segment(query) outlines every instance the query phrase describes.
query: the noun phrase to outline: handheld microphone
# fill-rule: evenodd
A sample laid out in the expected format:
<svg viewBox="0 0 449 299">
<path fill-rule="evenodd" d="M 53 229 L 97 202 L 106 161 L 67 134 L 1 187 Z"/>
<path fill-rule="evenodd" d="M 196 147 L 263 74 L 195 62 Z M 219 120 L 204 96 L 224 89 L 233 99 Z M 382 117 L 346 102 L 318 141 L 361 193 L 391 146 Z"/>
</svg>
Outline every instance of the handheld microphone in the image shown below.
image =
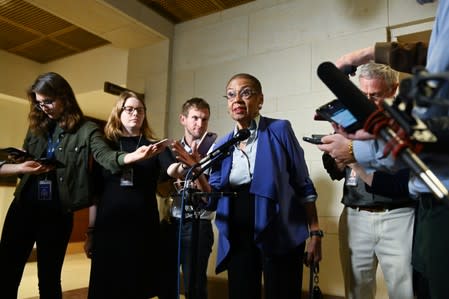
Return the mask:
<svg viewBox="0 0 449 299">
<path fill-rule="evenodd" d="M 321 80 L 348 109 L 354 115 L 358 121 L 364 123 L 377 109 L 376 105 L 372 102 L 368 100 L 366 96 L 348 79 L 348 77 L 331 62 L 324 62 L 319 65 L 317 72 L 318 76 Z M 422 179 L 427 186 L 437 198 L 441 199 L 445 198 L 444 202 L 449 205 L 449 192 L 437 177 L 433 174 L 416 154 L 407 146 L 403 146 L 397 154 L 411 169 L 414 173 Z M 400 136 L 398 136 L 392 128 L 387 126 L 380 128 L 379 133 L 380 137 L 387 143 L 392 141 L 404 145 Z"/>
<path fill-rule="evenodd" d="M 224 154 L 228 154 L 230 147 L 237 143 L 246 139 L 250 136 L 250 132 L 249 129 L 245 128 L 238 131 L 237 132 L 232 138 L 214 150 L 199 161 L 196 166 L 199 166 L 207 162 L 212 160 L 218 156 Z"/>
</svg>

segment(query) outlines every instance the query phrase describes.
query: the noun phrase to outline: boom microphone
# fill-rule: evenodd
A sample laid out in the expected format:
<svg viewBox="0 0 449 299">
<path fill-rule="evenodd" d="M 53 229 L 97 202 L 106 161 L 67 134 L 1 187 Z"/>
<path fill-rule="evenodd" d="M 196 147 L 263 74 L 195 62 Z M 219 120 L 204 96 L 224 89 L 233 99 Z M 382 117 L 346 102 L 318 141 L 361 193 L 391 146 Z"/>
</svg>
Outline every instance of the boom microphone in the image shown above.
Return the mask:
<svg viewBox="0 0 449 299">
<path fill-rule="evenodd" d="M 364 123 L 377 109 L 376 105 L 367 98 L 348 78 L 348 77 L 331 62 L 325 62 L 320 64 L 317 70 L 317 74 L 322 81 L 347 108 L 356 118 L 360 122 Z M 444 199 L 445 204 L 449 204 L 449 192 L 437 177 L 433 174 L 416 154 L 407 146 L 401 148 L 397 155 L 409 166 L 414 173 L 422 179 L 427 186 L 437 198 Z M 387 143 L 391 142 L 404 143 L 401 138 L 395 132 L 392 128 L 387 126 L 380 128 L 379 133 L 380 137 Z"/>
<path fill-rule="evenodd" d="M 348 77 L 331 62 L 325 62 L 320 64 L 317 70 L 318 76 L 321 80 L 328 87 L 356 118 L 359 122 L 364 123 L 365 121 L 377 108 L 375 104 L 367 99 L 367 98 L 348 78 Z"/>
</svg>

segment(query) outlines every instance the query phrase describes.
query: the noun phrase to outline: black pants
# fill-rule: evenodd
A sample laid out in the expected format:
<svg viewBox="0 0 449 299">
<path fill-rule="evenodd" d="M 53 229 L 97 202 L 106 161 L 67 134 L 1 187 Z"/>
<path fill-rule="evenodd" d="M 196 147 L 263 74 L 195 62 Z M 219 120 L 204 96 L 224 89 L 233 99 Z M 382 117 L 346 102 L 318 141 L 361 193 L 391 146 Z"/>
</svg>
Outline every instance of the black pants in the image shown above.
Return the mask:
<svg viewBox="0 0 449 299">
<path fill-rule="evenodd" d="M 264 280 L 264 291 L 265 299 L 296 299 L 301 298 L 303 263 L 303 259 L 305 243 L 282 254 L 267 254 L 261 251 L 256 245 L 254 238 L 254 196 L 249 193 L 249 185 L 239 187 L 235 190 L 238 194 L 238 198 L 232 201 L 230 215 L 230 252 L 227 258 L 227 262 L 229 297 L 231 299 L 257 299 L 261 298 L 262 272 Z"/>
<path fill-rule="evenodd" d="M 38 275 L 39 281 L 39 291 L 41 299 L 57 299 L 62 298 L 61 281 L 61 271 L 66 250 L 73 226 L 73 213 L 62 214 L 59 208 L 24 204 L 14 201 L 9 208 L 4 224 L 0 245 L 0 295 L 2 299 L 16 299 L 19 285 L 21 280 L 24 268 L 34 245 L 36 242 Z"/>
<path fill-rule="evenodd" d="M 420 194 L 420 202 L 417 217 L 416 229 L 412 263 L 414 267 L 419 273 L 417 298 L 434 299 L 442 299 L 448 298 L 449 290 L 449 285 L 447 282 L 447 274 L 449 270 L 449 235 L 446 230 L 449 226 L 449 208 L 441 201 L 434 198 L 432 194 Z"/>
</svg>

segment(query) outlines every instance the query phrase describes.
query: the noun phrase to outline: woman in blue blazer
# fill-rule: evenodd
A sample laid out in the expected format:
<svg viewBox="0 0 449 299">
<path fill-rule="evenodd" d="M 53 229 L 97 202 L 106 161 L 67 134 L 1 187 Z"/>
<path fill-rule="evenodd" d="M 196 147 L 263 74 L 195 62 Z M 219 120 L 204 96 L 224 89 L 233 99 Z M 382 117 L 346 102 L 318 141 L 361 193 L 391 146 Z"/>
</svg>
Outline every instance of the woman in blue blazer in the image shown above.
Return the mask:
<svg viewBox="0 0 449 299">
<path fill-rule="evenodd" d="M 309 237 L 306 260 L 318 262 L 321 258 L 321 238 L 323 234 L 319 227 L 315 203 L 317 196 L 314 186 L 309 176 L 304 157 L 304 153 L 292 129 L 289 121 L 269 118 L 260 116 L 259 112 L 263 104 L 262 88 L 258 79 L 248 74 L 237 74 L 230 79 L 226 88 L 226 95 L 229 114 L 236 123 L 235 129 L 219 141 L 217 147 L 231 139 L 238 130 L 248 128 L 251 133 L 250 137 L 231 148 L 231 154 L 212 167 L 209 183 L 214 191 L 236 193 L 236 197 L 224 197 L 219 199 L 216 208 L 216 223 L 219 233 L 218 253 L 216 269 L 217 273 L 228 270 L 229 298 L 261 298 L 261 280 L 263 272 L 265 299 L 301 298 L 302 268 L 306 241 Z"/>
</svg>

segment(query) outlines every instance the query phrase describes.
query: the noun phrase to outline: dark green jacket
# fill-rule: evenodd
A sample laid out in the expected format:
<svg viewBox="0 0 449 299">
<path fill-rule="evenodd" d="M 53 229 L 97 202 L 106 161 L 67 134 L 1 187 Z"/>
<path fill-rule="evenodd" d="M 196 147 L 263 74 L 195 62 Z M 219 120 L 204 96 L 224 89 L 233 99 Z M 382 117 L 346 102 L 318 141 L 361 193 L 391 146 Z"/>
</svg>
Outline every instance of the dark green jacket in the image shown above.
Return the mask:
<svg viewBox="0 0 449 299">
<path fill-rule="evenodd" d="M 65 168 L 57 168 L 56 172 L 57 186 L 63 212 L 71 212 L 88 206 L 92 204 L 92 195 L 93 180 L 90 171 L 89 161 L 92 156 L 100 165 L 114 173 L 119 171 L 124 164 L 124 157 L 126 153 L 113 151 L 104 140 L 102 133 L 96 124 L 87 120 L 74 132 L 64 132 L 60 127 L 56 127 L 54 134 L 54 141 L 59 137 L 60 142 L 55 150 L 55 158 L 64 164 Z M 47 149 L 48 141 L 46 137 L 33 135 L 29 130 L 25 139 L 23 148 L 36 157 L 41 157 L 45 155 Z M 15 194 L 15 200 L 21 200 L 21 192 L 31 175 L 25 173 L 16 189 Z"/>
</svg>

